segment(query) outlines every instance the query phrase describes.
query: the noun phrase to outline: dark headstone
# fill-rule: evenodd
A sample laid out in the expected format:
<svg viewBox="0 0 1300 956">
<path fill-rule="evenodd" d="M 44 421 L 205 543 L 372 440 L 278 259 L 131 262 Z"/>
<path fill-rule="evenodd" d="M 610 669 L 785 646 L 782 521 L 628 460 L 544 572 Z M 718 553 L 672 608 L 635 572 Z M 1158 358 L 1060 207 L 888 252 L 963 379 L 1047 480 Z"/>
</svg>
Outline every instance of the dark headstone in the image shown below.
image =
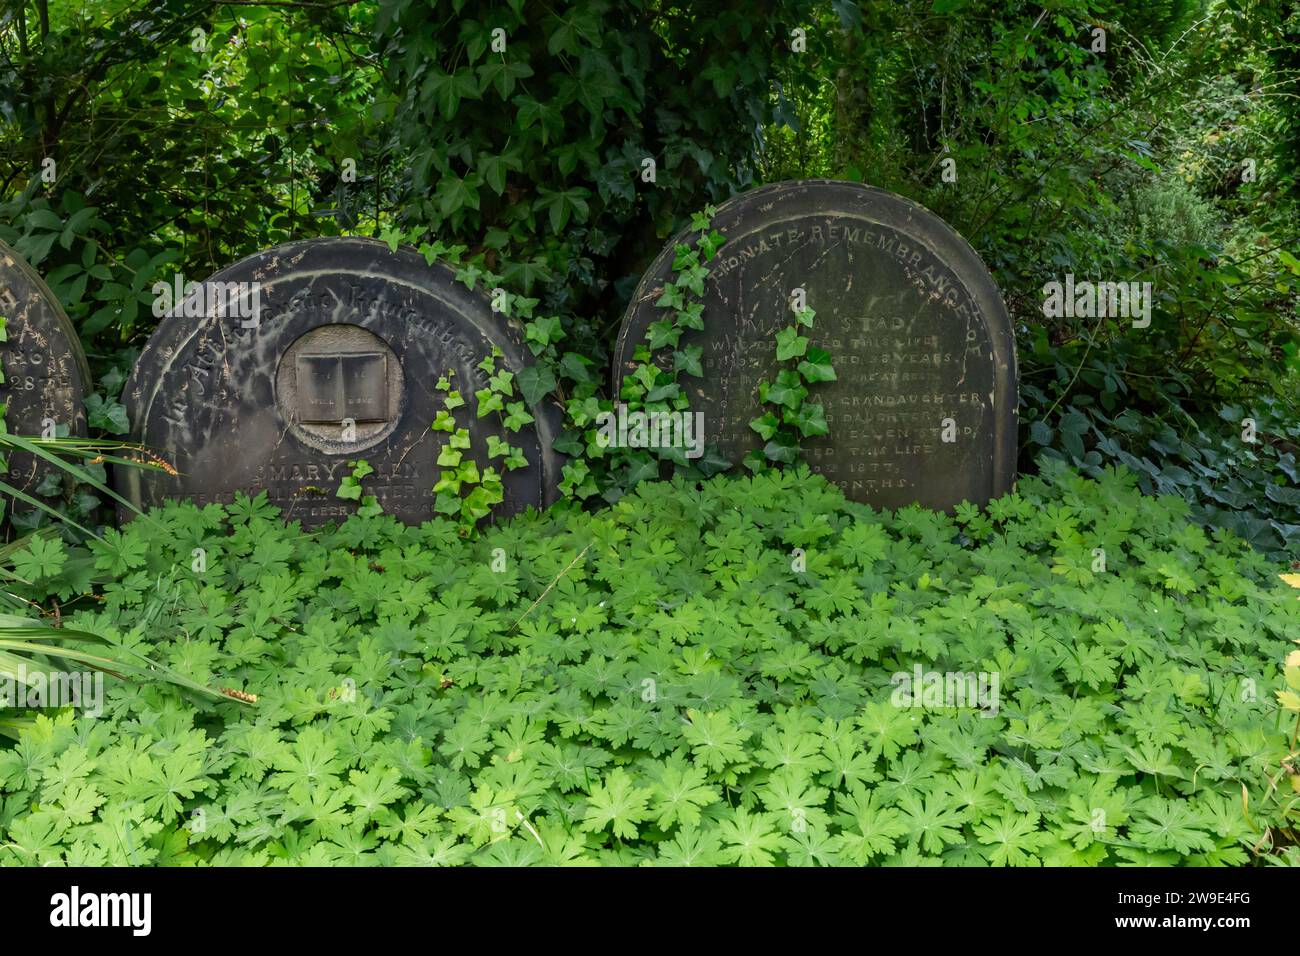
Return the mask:
<svg viewBox="0 0 1300 956">
<path fill-rule="evenodd" d="M 5 318 L 5 341 L 0 343 L 0 367 L 5 375 L 0 387 L 0 402 L 6 405 L 4 420 L 8 432 L 25 437 L 41 437 L 50 433 L 85 436 L 86 428 L 83 400 L 90 383 L 90 372 L 73 325 L 50 289 L 32 267 L 9 246 L 0 241 L 0 315 Z M 31 454 L 9 454 L 6 482 L 26 494 L 34 495 L 48 476 L 58 473 L 56 468 Z M 15 501 L 15 508 L 21 512 L 31 507 Z"/>
<path fill-rule="evenodd" d="M 218 272 L 203 284 L 202 308 L 174 308 L 160 323 L 136 365 L 123 394 L 137 440 L 175 467 L 180 476 L 121 469 L 117 477 L 124 496 L 143 507 L 170 498 L 229 504 L 239 490 L 253 496 L 264 489 L 286 517 L 313 526 L 344 519 L 357 505 L 335 496 L 350 460 L 365 459 L 376 471 L 362 481 L 365 495 L 374 494 L 385 511 L 412 525 L 434 517 L 436 460 L 447 434 L 429 430 L 445 396 L 434 384 L 448 369 L 468 406 L 453 412 L 470 429 L 472 454 L 485 466 L 487 436 L 496 435 L 523 449 L 529 467 L 505 472 L 502 514 L 548 505 L 555 497 L 561 461 L 552 449 L 554 409 L 530 407 L 538 423 L 506 436 L 495 413 L 478 420 L 474 392 L 488 384 L 478 364 L 496 345 L 504 352 L 500 367 L 517 372 L 526 364 L 518 335 L 507 319 L 492 312 L 488 299 L 456 282 L 452 271 L 406 248 L 393 253 L 383 242 L 345 237 L 290 243 L 259 253 Z"/>
<path fill-rule="evenodd" d="M 830 351 L 839 380 L 813 385 L 809 399 L 824 401 L 830 435 L 803 441 L 805 460 L 854 499 L 889 509 L 915 503 L 945 510 L 966 499 L 980 504 L 1011 489 L 1015 466 L 1017 401 L 1014 342 L 1007 312 L 991 276 L 973 249 L 941 220 L 917 204 L 884 191 L 851 183 L 816 180 L 774 184 L 738 196 L 720 206 L 713 224 L 727 239 L 711 265 L 704 296 L 704 332 L 687 332 L 680 344 L 703 345 L 704 378 L 678 375 L 688 391 L 692 410 L 704 413 L 705 440 L 735 464 L 762 443 L 748 423 L 761 413 L 757 385 L 777 372 L 775 333 L 793 322 L 789 295 L 801 287 L 816 314 L 809 344 Z M 634 354 L 650 323 L 666 316 L 654 303 L 672 275 L 673 248 L 684 236 L 664 249 L 645 274 L 631 301 L 616 348 L 614 371 L 618 378 L 635 370 Z M 943 442 L 945 418 L 956 441 Z"/>
</svg>

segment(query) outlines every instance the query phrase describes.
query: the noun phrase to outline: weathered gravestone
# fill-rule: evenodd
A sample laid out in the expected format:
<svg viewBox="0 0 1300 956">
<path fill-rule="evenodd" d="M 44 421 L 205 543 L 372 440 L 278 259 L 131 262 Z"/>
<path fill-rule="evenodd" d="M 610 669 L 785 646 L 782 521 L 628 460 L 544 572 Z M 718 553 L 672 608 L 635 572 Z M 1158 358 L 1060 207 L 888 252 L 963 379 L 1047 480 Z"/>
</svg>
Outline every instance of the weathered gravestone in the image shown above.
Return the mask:
<svg viewBox="0 0 1300 956">
<path fill-rule="evenodd" d="M 429 430 L 445 396 L 434 384 L 449 369 L 468 406 L 455 412 L 471 433 L 471 451 L 483 467 L 489 434 L 522 448 L 529 465 L 506 473 L 499 514 L 550 504 L 559 480 L 560 461 L 552 449 L 553 411 L 531 407 L 536 423 L 506 436 L 495 413 L 478 420 L 474 392 L 488 384 L 478 364 L 497 345 L 503 368 L 517 372 L 525 363 L 516 333 L 482 295 L 468 291 L 444 265 L 428 265 L 420 254 L 372 240 L 345 238 L 295 242 L 264 251 L 219 271 L 162 320 L 134 369 L 123 394 L 137 439 L 176 468 L 178 476 L 121 469 L 117 477 L 125 497 L 143 507 L 170 498 L 229 504 L 239 490 L 253 496 L 264 489 L 285 516 L 311 526 L 344 519 L 357 506 L 334 495 L 352 460 L 366 460 L 375 470 L 361 484 L 389 513 L 410 524 L 434 518 L 436 460 L 447 434 Z"/>
<path fill-rule="evenodd" d="M 83 400 L 90 381 L 90 372 L 75 330 L 54 294 L 31 266 L 9 246 L 0 241 L 0 316 L 4 316 L 4 341 L 0 343 L 0 366 L 5 380 L 0 384 L 0 403 L 5 404 L 4 421 L 8 432 L 28 438 L 58 435 L 85 436 L 86 428 Z M 5 482 L 26 494 L 34 496 L 46 481 L 61 474 L 57 468 L 31 454 L 9 454 Z M 21 512 L 31 507 L 15 500 L 14 507 Z"/>
<path fill-rule="evenodd" d="M 762 443 L 748 423 L 760 414 L 758 383 L 777 374 L 775 334 L 794 321 L 789 300 L 801 288 L 816 316 L 809 344 L 830 351 L 839 380 L 814 386 L 809 399 L 824 401 L 830 435 L 804 441 L 805 460 L 854 499 L 889 509 L 915 503 L 946 510 L 966 499 L 980 504 L 1010 489 L 1015 468 L 1017 400 L 1014 346 L 1008 314 L 990 274 L 972 248 L 939 218 L 913 202 L 880 190 L 846 182 L 815 180 L 775 184 L 742 194 L 720 206 L 713 224 L 727 239 L 711 265 L 704 296 L 704 331 L 686 333 L 680 344 L 703 345 L 703 379 L 680 375 L 694 411 L 703 412 L 705 440 L 735 464 Z M 633 356 L 650 323 L 665 316 L 655 305 L 665 283 L 672 281 L 673 250 L 680 237 L 655 259 L 633 296 L 617 343 L 614 370 L 616 380 L 636 369 Z"/>
</svg>

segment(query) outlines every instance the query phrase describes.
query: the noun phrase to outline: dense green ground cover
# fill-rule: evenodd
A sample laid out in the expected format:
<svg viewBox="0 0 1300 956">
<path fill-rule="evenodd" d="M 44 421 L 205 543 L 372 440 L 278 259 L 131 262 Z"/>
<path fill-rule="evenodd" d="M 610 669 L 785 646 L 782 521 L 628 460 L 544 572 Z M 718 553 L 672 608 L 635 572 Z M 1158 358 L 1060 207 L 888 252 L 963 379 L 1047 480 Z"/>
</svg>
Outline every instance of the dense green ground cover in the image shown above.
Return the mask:
<svg viewBox="0 0 1300 956">
<path fill-rule="evenodd" d="M 105 718 L 39 717 L 0 758 L 0 864 L 149 864 L 1244 864 L 1256 858 L 1297 863 L 1273 776 L 1282 774 L 1292 728 L 1275 701 L 1300 604 L 1269 561 L 1237 539 L 1190 523 L 1181 497 L 1145 498 L 1125 471 L 1090 480 L 1052 464 L 984 512 L 963 507 L 954 518 L 915 508 L 881 516 L 805 472 L 643 485 L 612 508 L 592 515 L 567 505 L 510 521 L 465 541 L 445 522 L 407 529 L 388 517 L 352 518 L 339 529 L 306 536 L 262 502 L 165 508 L 84 549 L 55 545 L 20 561 L 34 601 L 63 603 L 63 619 L 153 655 L 198 680 L 256 695 L 256 703 L 210 702 L 170 686 L 110 682 Z M 997 674 L 998 696 L 985 714 L 968 708 L 895 706 L 892 674 L 925 671 Z"/>
</svg>

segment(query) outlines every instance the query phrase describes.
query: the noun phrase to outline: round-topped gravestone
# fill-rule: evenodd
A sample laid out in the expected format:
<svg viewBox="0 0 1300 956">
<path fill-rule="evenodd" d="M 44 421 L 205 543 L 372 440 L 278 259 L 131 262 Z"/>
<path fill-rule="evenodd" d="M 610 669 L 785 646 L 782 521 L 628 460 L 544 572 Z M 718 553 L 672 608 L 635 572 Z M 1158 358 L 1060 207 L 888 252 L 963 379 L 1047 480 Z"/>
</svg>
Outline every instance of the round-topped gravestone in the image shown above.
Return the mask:
<svg viewBox="0 0 1300 956">
<path fill-rule="evenodd" d="M 710 265 L 704 293 L 704 330 L 685 333 L 680 344 L 703 346 L 703 377 L 677 376 L 688 392 L 692 412 L 703 412 L 704 440 L 734 464 L 763 443 L 748 424 L 761 414 L 759 382 L 777 375 L 776 333 L 795 322 L 791 302 L 798 289 L 815 315 L 809 346 L 829 351 L 838 380 L 812 385 L 809 401 L 823 401 L 830 435 L 803 440 L 805 461 L 856 500 L 889 509 L 915 503 L 946 510 L 965 500 L 981 504 L 1011 489 L 1015 466 L 1017 402 L 1014 344 L 1008 313 L 992 278 L 975 251 L 939 218 L 917 204 L 881 190 L 847 182 L 812 180 L 774 184 L 741 194 L 719 206 L 712 225 L 727 238 Z M 660 252 L 634 293 L 615 348 L 615 381 L 635 370 L 634 355 L 650 324 L 667 314 L 654 304 L 673 275 L 674 246 L 690 239 L 684 234 Z"/>
<path fill-rule="evenodd" d="M 481 468 L 489 463 L 487 439 L 492 435 L 522 449 L 528 465 L 505 472 L 499 515 L 548 504 L 555 498 L 561 461 L 552 448 L 554 413 L 549 407 L 531 407 L 536 423 L 507 435 L 496 412 L 478 419 L 475 391 L 489 387 L 486 373 L 477 365 L 497 347 L 502 352 L 498 367 L 517 373 L 526 363 L 516 330 L 481 295 L 456 282 L 453 271 L 405 248 L 394 252 L 383 242 L 357 238 L 326 238 L 285 244 L 244 259 L 195 286 L 185 285 L 185 299 L 162 319 L 129 378 L 124 395 L 136 439 L 174 466 L 178 475 L 122 469 L 117 476 L 123 496 L 143 507 L 171 498 L 228 504 L 241 491 L 251 496 L 264 491 L 286 518 L 311 526 L 341 520 L 356 509 L 355 502 L 335 497 L 351 461 L 365 460 L 375 471 L 362 479 L 363 494 L 376 496 L 384 511 L 414 525 L 435 516 L 433 487 L 441 470 L 436 461 L 448 434 L 429 429 L 447 394 L 434 385 L 448 371 L 467 405 L 454 411 L 459 424 L 470 429 L 471 453 Z"/>
<path fill-rule="evenodd" d="M 34 269 L 12 248 L 0 241 L 0 314 L 4 319 L 3 339 L 0 343 L 0 367 L 5 381 L 0 382 L 0 404 L 5 404 L 4 421 L 7 432 L 25 437 L 85 436 L 86 424 L 83 401 L 90 382 L 90 372 L 74 328 L 56 297 Z M 49 477 L 58 476 L 58 469 L 35 456 L 22 453 L 9 454 L 5 482 L 26 494 L 35 495 Z M 21 511 L 30 507 L 16 500 L 13 507 Z"/>
</svg>

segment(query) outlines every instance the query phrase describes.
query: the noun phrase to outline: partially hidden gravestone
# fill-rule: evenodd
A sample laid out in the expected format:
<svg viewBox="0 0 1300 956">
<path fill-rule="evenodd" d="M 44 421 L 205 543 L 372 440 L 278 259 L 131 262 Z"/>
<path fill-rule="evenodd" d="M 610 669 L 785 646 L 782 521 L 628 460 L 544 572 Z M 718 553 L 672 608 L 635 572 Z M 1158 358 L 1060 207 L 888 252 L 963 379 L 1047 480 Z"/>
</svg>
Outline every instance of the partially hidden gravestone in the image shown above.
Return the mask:
<svg viewBox="0 0 1300 956">
<path fill-rule="evenodd" d="M 517 333 L 504 317 L 492 312 L 488 299 L 456 282 L 453 271 L 405 248 L 394 252 L 384 243 L 354 237 L 293 242 L 256 254 L 222 270 L 197 287 L 184 286 L 186 297 L 163 318 L 127 382 L 124 398 L 137 440 L 172 465 L 179 475 L 120 469 L 118 490 L 140 507 L 172 498 L 229 504 L 240 491 L 252 496 L 264 491 L 286 518 L 310 526 L 343 520 L 357 505 L 334 495 L 353 461 L 365 460 L 375 471 L 361 481 L 365 495 L 375 495 L 385 511 L 412 525 L 433 518 L 438 454 L 447 434 L 429 429 L 446 396 L 434 384 L 448 370 L 468 405 L 455 413 L 469 426 L 472 453 L 483 467 L 489 434 L 522 448 L 528 465 L 505 473 L 498 515 L 547 505 L 555 498 L 561 461 L 551 448 L 555 420 L 552 408 L 531 407 L 536 423 L 506 435 L 495 413 L 479 420 L 474 392 L 488 385 L 479 363 L 497 347 L 503 353 L 500 367 L 516 372 L 526 364 Z"/>
<path fill-rule="evenodd" d="M 85 436 L 86 428 L 83 400 L 90 381 L 89 369 L 74 328 L 56 297 L 34 269 L 12 248 L 0 241 L 0 314 L 4 319 L 4 340 L 0 342 L 0 366 L 5 380 L 0 384 L 0 403 L 5 404 L 4 421 L 7 432 L 24 437 Z M 26 495 L 38 496 L 48 478 L 57 478 L 61 474 L 57 468 L 31 454 L 10 453 L 4 481 Z M 31 507 L 16 501 L 14 506 L 19 512 Z"/>
<path fill-rule="evenodd" d="M 704 330 L 683 335 L 681 345 L 702 345 L 704 377 L 678 376 L 688 391 L 692 411 L 703 413 L 705 439 L 734 464 L 763 443 L 748 423 L 761 414 L 758 383 L 776 377 L 775 333 L 794 322 L 790 295 L 801 288 L 815 317 L 809 344 L 829 351 L 839 380 L 814 386 L 808 399 L 824 401 L 830 434 L 803 442 L 805 460 L 853 499 L 889 509 L 914 503 L 945 510 L 965 500 L 980 504 L 1011 489 L 1015 466 L 1017 401 L 1014 343 L 1007 311 L 989 272 L 972 248 L 939 218 L 917 204 L 881 190 L 847 182 L 816 180 L 774 184 L 744 193 L 719 206 L 713 224 L 727 239 L 711 264 L 704 295 Z M 651 323 L 665 316 L 655 303 L 672 274 L 674 247 L 684 236 L 661 251 L 634 293 L 616 346 L 614 372 L 617 381 L 637 367 L 633 355 Z"/>
</svg>

